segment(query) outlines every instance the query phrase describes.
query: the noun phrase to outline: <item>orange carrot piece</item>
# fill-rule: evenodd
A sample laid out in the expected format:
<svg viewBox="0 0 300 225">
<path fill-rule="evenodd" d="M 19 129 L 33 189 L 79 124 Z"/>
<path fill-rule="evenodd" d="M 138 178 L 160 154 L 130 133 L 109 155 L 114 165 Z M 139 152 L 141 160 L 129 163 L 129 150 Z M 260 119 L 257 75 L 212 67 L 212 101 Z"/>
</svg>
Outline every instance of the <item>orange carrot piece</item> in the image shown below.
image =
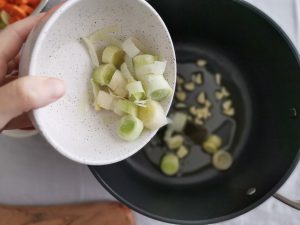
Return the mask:
<svg viewBox="0 0 300 225">
<path fill-rule="evenodd" d="M 9 14 L 11 15 L 9 16 L 16 17 L 21 18 L 21 19 L 26 17 L 26 12 L 25 12 L 19 7 L 15 5 L 10 4 L 6 4 L 3 9 Z"/>
<path fill-rule="evenodd" d="M 19 6 L 22 11 L 26 12 L 27 15 L 30 15 L 33 11 L 34 9 L 31 7 L 25 4 Z"/>
</svg>

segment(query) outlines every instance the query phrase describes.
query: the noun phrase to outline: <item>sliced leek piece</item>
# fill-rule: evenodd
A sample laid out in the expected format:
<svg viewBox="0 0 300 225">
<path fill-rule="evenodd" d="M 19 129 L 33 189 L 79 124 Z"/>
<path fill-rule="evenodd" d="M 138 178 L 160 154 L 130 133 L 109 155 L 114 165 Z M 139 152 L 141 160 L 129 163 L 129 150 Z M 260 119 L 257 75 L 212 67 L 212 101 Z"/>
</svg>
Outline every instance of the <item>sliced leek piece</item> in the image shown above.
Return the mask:
<svg viewBox="0 0 300 225">
<path fill-rule="evenodd" d="M 166 61 L 155 61 L 154 63 L 136 67 L 135 69 L 136 75 L 137 77 L 141 77 L 145 75 L 152 74 L 158 74 L 163 75 L 165 71 L 167 63 Z"/>
<path fill-rule="evenodd" d="M 220 148 L 222 144 L 222 139 L 217 135 L 209 135 L 205 141 L 204 142 L 202 146 L 205 151 L 211 154 L 213 154 L 217 152 Z"/>
<path fill-rule="evenodd" d="M 120 68 L 121 72 L 125 78 L 126 78 L 128 82 L 132 82 L 136 81 L 135 79 L 129 70 L 127 64 L 124 62 L 121 66 Z"/>
<path fill-rule="evenodd" d="M 0 18 L 5 25 L 8 25 L 9 24 L 10 16 L 5 10 L 2 10 L 0 13 Z"/>
<path fill-rule="evenodd" d="M 98 41 L 102 41 L 105 40 L 110 33 L 116 32 L 120 29 L 118 25 L 111 25 L 113 26 L 108 26 L 99 30 L 98 30 L 90 35 L 89 34 L 88 38 L 90 41 L 90 42 L 94 43 Z"/>
<path fill-rule="evenodd" d="M 168 123 L 167 118 L 162 107 L 158 102 L 151 100 L 150 100 L 146 102 L 146 107 L 140 107 L 139 110 L 138 114 L 138 118 L 142 120 L 146 128 L 151 130 L 155 130 L 160 128 Z"/>
<path fill-rule="evenodd" d="M 142 81 L 147 97 L 153 100 L 160 101 L 164 99 L 172 94 L 172 89 L 169 84 L 166 80 L 163 75 L 146 75 L 143 79 Z"/>
<path fill-rule="evenodd" d="M 133 59 L 131 58 L 127 55 L 125 55 L 124 60 L 125 60 L 125 64 L 126 64 L 128 69 L 130 73 L 133 77 L 137 77 L 136 76 L 133 63 Z"/>
<path fill-rule="evenodd" d="M 138 109 L 138 107 L 132 102 L 125 99 L 124 100 L 120 99 L 119 99 L 115 101 L 114 105 L 113 110 L 116 114 L 121 116 L 125 114 L 128 114 L 137 117 Z"/>
<path fill-rule="evenodd" d="M 175 150 L 179 148 L 183 143 L 184 139 L 182 135 L 176 135 L 172 137 L 170 137 L 170 138 L 166 140 L 166 143 L 169 149 L 171 150 Z"/>
<path fill-rule="evenodd" d="M 162 172 L 166 175 L 168 176 L 172 176 L 176 174 L 179 170 L 180 166 L 178 157 L 176 155 L 169 153 L 165 155 L 164 155 L 161 161 L 160 167 Z"/>
<path fill-rule="evenodd" d="M 119 96 L 122 97 L 126 97 L 128 93 L 126 89 L 127 82 L 125 78 L 123 77 L 122 73 L 118 70 L 116 70 L 112 77 L 110 83 L 109 81 L 108 87 L 112 90 Z"/>
<path fill-rule="evenodd" d="M 116 70 L 115 66 L 112 64 L 106 64 L 95 68 L 92 75 L 94 81 L 99 84 L 102 85 L 108 85 L 112 78 Z"/>
<path fill-rule="evenodd" d="M 96 100 L 99 92 L 100 90 L 100 88 L 98 84 L 92 79 L 90 79 L 91 87 L 92 85 L 93 99 L 93 104 L 94 108 L 96 111 L 100 111 L 101 109 L 101 107 L 97 104 Z"/>
<path fill-rule="evenodd" d="M 187 121 L 188 115 L 184 113 L 178 112 L 176 112 L 176 113 L 172 115 L 171 120 L 172 118 L 172 122 L 171 125 L 174 131 L 179 132 L 183 132 L 183 130 L 184 130 L 187 123 Z"/>
<path fill-rule="evenodd" d="M 115 46 L 111 45 L 105 48 L 102 55 L 102 61 L 103 63 L 112 64 L 117 67 L 121 67 L 119 66 L 124 62 L 124 58 L 125 54 L 123 50 Z"/>
<path fill-rule="evenodd" d="M 138 100 L 136 101 L 143 99 L 145 95 L 145 92 L 141 81 L 134 81 L 132 82 L 127 84 L 126 88 L 128 91 L 130 100 L 134 101 Z"/>
<path fill-rule="evenodd" d="M 94 67 L 99 67 L 100 64 L 98 58 L 95 47 L 94 47 L 92 42 L 87 38 L 82 38 L 82 40 L 86 47 L 90 55 L 92 63 Z"/>
<path fill-rule="evenodd" d="M 226 170 L 230 168 L 233 162 L 233 160 L 231 154 L 225 151 L 221 150 L 214 154 L 212 159 L 212 163 L 215 168 L 219 170 Z"/>
<path fill-rule="evenodd" d="M 182 147 L 181 145 L 177 151 L 177 153 L 176 153 L 179 159 L 183 159 L 184 158 L 188 155 L 189 151 L 188 152 L 187 146 L 186 148 L 183 144 Z"/>
<path fill-rule="evenodd" d="M 127 141 L 133 141 L 137 139 L 141 134 L 143 130 L 143 125 L 142 121 L 135 117 L 131 115 L 127 115 L 123 117 L 122 116 L 117 132 L 120 138 Z"/>
<path fill-rule="evenodd" d="M 134 57 L 142 52 L 142 45 L 139 40 L 133 37 L 130 37 L 122 43 L 122 48 L 126 53 L 129 57 L 133 58 Z"/>
<path fill-rule="evenodd" d="M 138 55 L 133 58 L 133 62 L 135 69 L 139 67 L 144 66 L 150 64 L 152 64 L 159 59 L 157 58 L 159 57 L 147 54 L 142 54 L 144 55 Z"/>
<path fill-rule="evenodd" d="M 100 90 L 97 97 L 96 102 L 100 107 L 105 109 L 107 110 L 111 110 L 113 107 L 114 97 L 113 97 L 108 93 L 104 91 Z"/>
</svg>

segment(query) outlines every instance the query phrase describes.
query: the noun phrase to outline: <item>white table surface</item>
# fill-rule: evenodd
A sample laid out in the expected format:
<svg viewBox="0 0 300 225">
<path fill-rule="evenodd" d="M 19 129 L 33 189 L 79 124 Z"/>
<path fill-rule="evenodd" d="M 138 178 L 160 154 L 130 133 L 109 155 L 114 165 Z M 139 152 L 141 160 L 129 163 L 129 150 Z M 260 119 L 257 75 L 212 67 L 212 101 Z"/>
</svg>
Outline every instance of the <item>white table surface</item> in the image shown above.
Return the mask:
<svg viewBox="0 0 300 225">
<path fill-rule="evenodd" d="M 65 158 L 56 152 L 39 136 L 33 138 L 18 140 L 5 137 L 0 135 L 0 203 L 15 204 L 47 204 L 81 202 L 108 199 L 114 199 L 101 186 L 91 174 L 86 166 L 77 164 Z M 259 207 L 244 215 L 229 221 L 219 224 L 226 225 L 285 225 L 295 225 L 300 224 L 300 212 L 290 208 L 277 201 L 272 197 Z M 274 19 L 287 33 L 296 46 L 300 49 L 300 0 L 247 0 L 262 10 Z M 300 164 L 287 182 L 281 189 L 280 192 L 291 198 L 300 199 Z M 137 225 L 161 225 L 166 224 L 152 220 L 136 213 Z"/>
</svg>

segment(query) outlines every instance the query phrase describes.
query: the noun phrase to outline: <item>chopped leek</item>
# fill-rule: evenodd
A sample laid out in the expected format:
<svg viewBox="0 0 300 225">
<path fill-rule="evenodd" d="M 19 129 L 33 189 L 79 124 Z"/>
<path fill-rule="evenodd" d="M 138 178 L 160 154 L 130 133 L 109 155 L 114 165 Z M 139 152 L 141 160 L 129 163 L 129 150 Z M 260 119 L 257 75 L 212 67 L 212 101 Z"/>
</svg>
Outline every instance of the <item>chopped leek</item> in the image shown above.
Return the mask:
<svg viewBox="0 0 300 225">
<path fill-rule="evenodd" d="M 128 68 L 128 67 L 126 63 L 123 63 L 120 68 L 123 75 L 127 80 L 129 82 L 134 82 L 135 80 Z"/>
<path fill-rule="evenodd" d="M 170 150 L 174 150 L 179 148 L 183 143 L 184 139 L 183 136 L 180 135 L 176 135 L 166 140 L 167 145 Z"/>
<path fill-rule="evenodd" d="M 165 79 L 163 75 L 146 75 L 142 80 L 143 85 L 145 89 L 147 97 L 153 100 L 160 101 L 168 97 L 172 94 L 172 89 L 169 84 Z"/>
<path fill-rule="evenodd" d="M 92 63 L 93 63 L 94 67 L 99 67 L 100 63 L 99 62 L 97 54 L 92 42 L 87 38 L 82 38 L 83 43 L 85 44 L 88 51 L 90 55 Z"/>
<path fill-rule="evenodd" d="M 158 129 L 167 124 L 167 118 L 162 107 L 158 102 L 151 100 L 149 102 L 148 100 L 145 107 L 140 107 L 139 109 L 138 116 L 144 123 L 144 125 L 147 129 L 154 130 Z"/>
<path fill-rule="evenodd" d="M 143 123 L 137 118 L 131 115 L 127 115 L 123 117 L 122 116 L 117 132 L 120 138 L 127 141 L 133 141 L 137 139 L 141 134 L 143 130 Z"/>
<path fill-rule="evenodd" d="M 113 33 L 119 30 L 119 26 L 109 26 L 93 33 L 87 37 L 81 38 L 86 47 L 90 55 L 93 66 L 92 79 L 90 80 L 93 96 L 93 105 L 96 111 L 103 109 L 109 110 L 122 117 L 117 133 L 123 140 L 132 141 L 139 137 L 144 128 L 155 130 L 171 122 L 166 116 L 162 107 L 158 102 L 171 95 L 172 90 L 164 75 L 167 63 L 166 61 L 159 61 L 158 56 L 148 54 L 139 41 L 135 38 L 131 37 L 122 42 L 114 37 Z M 184 144 L 181 136 L 176 136 L 172 138 L 173 133 L 184 128 L 186 119 L 181 120 L 175 124 L 175 130 L 173 124 L 169 125 L 165 140 L 169 142 L 170 148 L 177 149 Z M 97 47 L 101 44 L 97 42 L 105 42 L 108 44 L 101 53 Z"/>
<path fill-rule="evenodd" d="M 187 121 L 188 115 L 184 113 L 178 112 L 176 112 L 176 113 L 172 115 L 171 120 L 172 118 L 172 122 L 171 125 L 173 130 L 177 132 L 183 132 L 183 130 L 184 130 L 187 123 Z"/>
<path fill-rule="evenodd" d="M 138 109 L 138 108 L 133 102 L 126 100 L 119 99 L 118 101 L 117 99 L 114 105 L 113 110 L 116 114 L 121 115 L 128 114 L 137 117 Z"/>
<path fill-rule="evenodd" d="M 108 93 L 104 91 L 100 90 L 97 97 L 96 102 L 100 107 L 105 109 L 107 110 L 111 110 L 113 107 L 114 97 L 113 97 Z"/>
<path fill-rule="evenodd" d="M 165 61 L 155 61 L 154 63 L 141 66 L 140 66 L 135 69 L 137 78 L 138 77 L 141 77 L 145 75 L 152 74 L 154 74 L 163 75 L 165 71 L 167 62 Z"/>
<path fill-rule="evenodd" d="M 166 175 L 171 176 L 175 175 L 179 170 L 179 168 L 180 166 L 178 157 L 176 155 L 169 153 L 164 156 L 163 157 L 161 161 L 160 167 L 162 172 Z"/>
<path fill-rule="evenodd" d="M 95 68 L 92 75 L 94 81 L 99 84 L 102 85 L 107 85 L 111 81 L 112 77 L 116 70 L 115 66 L 112 64 L 106 64 Z"/>
<path fill-rule="evenodd" d="M 140 42 L 135 38 L 131 37 L 124 41 L 122 45 L 122 49 L 125 51 L 128 56 L 132 58 L 133 57 L 141 53 L 141 50 L 142 46 Z"/>
<path fill-rule="evenodd" d="M 117 25 L 111 25 L 113 26 L 109 26 L 102 29 L 98 30 L 90 35 L 89 34 L 88 39 L 91 41 L 89 42 L 95 43 L 95 42 L 104 40 L 108 35 L 109 34 L 115 32 L 117 32 L 119 30 L 119 26 Z"/>
<path fill-rule="evenodd" d="M 123 63 L 125 54 L 124 53 L 121 49 L 115 46 L 109 45 L 111 46 L 108 46 L 104 49 L 102 57 L 102 62 L 105 63 L 112 64 L 118 67 Z"/>
<path fill-rule="evenodd" d="M 96 111 L 100 111 L 101 109 L 99 105 L 98 105 L 96 101 L 98 94 L 100 90 L 100 88 L 98 84 L 92 79 L 90 81 L 92 87 L 93 97 L 93 104 L 94 108 Z"/>
<path fill-rule="evenodd" d="M 144 66 L 150 64 L 152 64 L 159 59 L 157 58 L 159 57 L 147 54 L 143 54 L 145 55 L 138 55 L 133 58 L 133 62 L 135 69 L 139 67 Z"/>
<path fill-rule="evenodd" d="M 225 151 L 221 150 L 222 151 L 219 151 L 213 155 L 212 163 L 215 168 L 219 170 L 226 170 L 230 168 L 233 162 L 233 158 L 232 158 L 231 154 Z"/>
<path fill-rule="evenodd" d="M 140 99 L 144 98 L 145 94 L 144 87 L 143 89 L 142 82 L 140 81 L 134 81 L 132 82 L 127 84 L 126 89 L 128 90 L 129 94 L 130 101 L 131 100 L 135 101 L 138 100 L 142 100 Z"/>
<path fill-rule="evenodd" d="M 127 55 L 124 57 L 125 63 L 126 64 L 129 71 L 134 78 L 136 76 L 135 73 L 133 62 L 133 59 L 131 58 Z"/>
<path fill-rule="evenodd" d="M 108 87 L 112 89 L 118 96 L 122 97 L 126 97 L 127 95 L 126 85 L 127 83 L 121 72 L 118 70 L 116 70 L 112 77 L 110 83 L 109 81 Z"/>
</svg>

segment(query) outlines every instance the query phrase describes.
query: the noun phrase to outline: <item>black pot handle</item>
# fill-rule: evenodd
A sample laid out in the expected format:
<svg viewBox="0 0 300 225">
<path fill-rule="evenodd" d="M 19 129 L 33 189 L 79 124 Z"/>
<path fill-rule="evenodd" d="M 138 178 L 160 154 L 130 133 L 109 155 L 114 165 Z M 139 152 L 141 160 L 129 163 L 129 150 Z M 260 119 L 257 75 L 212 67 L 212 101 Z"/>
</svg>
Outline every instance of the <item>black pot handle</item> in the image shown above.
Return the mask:
<svg viewBox="0 0 300 225">
<path fill-rule="evenodd" d="M 296 201 L 288 199 L 288 198 L 277 193 L 273 195 L 273 197 L 285 204 L 297 210 L 300 210 L 300 201 Z"/>
</svg>

